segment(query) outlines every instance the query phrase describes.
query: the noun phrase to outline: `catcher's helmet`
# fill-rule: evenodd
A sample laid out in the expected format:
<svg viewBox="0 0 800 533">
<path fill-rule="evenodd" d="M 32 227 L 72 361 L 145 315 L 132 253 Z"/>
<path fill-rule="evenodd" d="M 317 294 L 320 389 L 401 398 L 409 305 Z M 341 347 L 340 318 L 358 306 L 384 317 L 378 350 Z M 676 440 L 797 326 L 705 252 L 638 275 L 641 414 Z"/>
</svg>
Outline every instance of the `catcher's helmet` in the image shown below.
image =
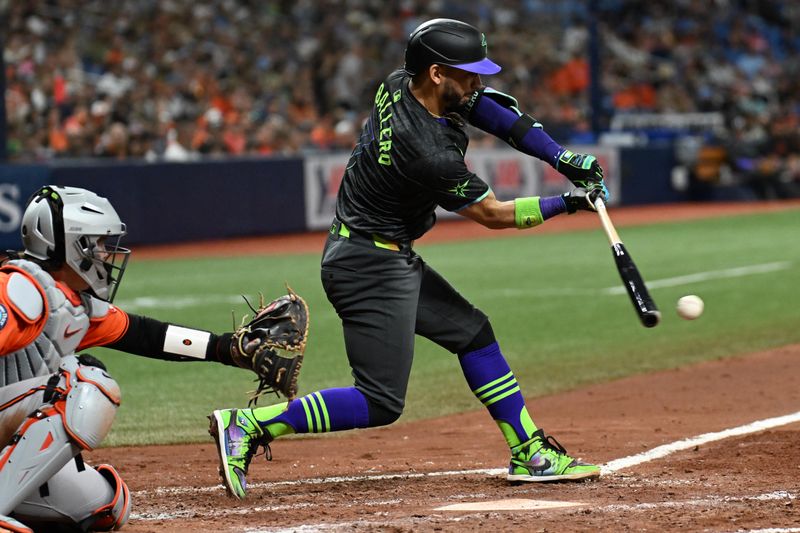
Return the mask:
<svg viewBox="0 0 800 533">
<path fill-rule="evenodd" d="M 108 200 L 84 189 L 72 187 L 45 186 L 38 190 L 29 201 L 21 221 L 21 230 L 25 256 L 45 262 L 53 268 L 58 268 L 65 264 L 80 276 L 89 286 L 89 292 L 98 298 L 107 301 L 112 301 L 127 264 L 130 250 L 119 247 L 120 238 L 126 234 L 126 227 Z"/>
<path fill-rule="evenodd" d="M 498 73 L 502 68 L 487 58 L 487 45 L 485 35 L 472 25 L 457 20 L 440 18 L 427 21 L 416 28 L 410 35 L 405 52 L 405 70 L 413 76 L 433 64 L 443 64 L 473 73 L 489 75 Z"/>
</svg>

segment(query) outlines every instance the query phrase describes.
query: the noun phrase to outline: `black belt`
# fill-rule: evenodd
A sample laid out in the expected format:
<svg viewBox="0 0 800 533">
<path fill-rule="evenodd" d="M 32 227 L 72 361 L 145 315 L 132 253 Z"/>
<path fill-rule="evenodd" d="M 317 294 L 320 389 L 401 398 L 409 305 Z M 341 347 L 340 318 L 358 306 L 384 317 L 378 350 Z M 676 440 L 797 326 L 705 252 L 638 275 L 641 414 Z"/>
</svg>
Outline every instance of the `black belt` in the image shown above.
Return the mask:
<svg viewBox="0 0 800 533">
<path fill-rule="evenodd" d="M 344 223 L 335 218 L 334 219 L 329 230 L 331 235 L 346 238 L 352 240 L 358 240 L 371 243 L 374 247 L 395 251 L 410 250 L 413 245 L 413 241 L 409 242 L 396 242 L 388 240 L 376 234 L 368 235 L 362 233 L 358 231 L 349 229 Z"/>
</svg>

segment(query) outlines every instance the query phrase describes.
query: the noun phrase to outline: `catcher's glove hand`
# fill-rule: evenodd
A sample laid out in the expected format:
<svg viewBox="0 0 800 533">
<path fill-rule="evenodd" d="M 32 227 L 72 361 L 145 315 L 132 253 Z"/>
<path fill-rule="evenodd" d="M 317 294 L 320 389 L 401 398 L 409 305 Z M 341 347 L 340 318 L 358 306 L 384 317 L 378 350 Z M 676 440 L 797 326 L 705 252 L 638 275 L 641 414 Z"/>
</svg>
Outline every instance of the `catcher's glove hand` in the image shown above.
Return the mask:
<svg viewBox="0 0 800 533">
<path fill-rule="evenodd" d="M 257 374 L 259 383 L 250 403 L 256 403 L 259 397 L 265 393 L 272 392 L 285 395 L 290 402 L 297 394 L 297 381 L 302 363 L 309 325 L 309 314 L 306 302 L 287 285 L 288 294 L 280 297 L 265 305 L 262 294 L 258 310 L 251 307 L 255 314 L 254 318 L 245 324 L 247 317 L 243 317 L 243 323 L 233 334 L 231 342 L 231 355 L 234 362 L 240 367 L 253 370 Z"/>
</svg>

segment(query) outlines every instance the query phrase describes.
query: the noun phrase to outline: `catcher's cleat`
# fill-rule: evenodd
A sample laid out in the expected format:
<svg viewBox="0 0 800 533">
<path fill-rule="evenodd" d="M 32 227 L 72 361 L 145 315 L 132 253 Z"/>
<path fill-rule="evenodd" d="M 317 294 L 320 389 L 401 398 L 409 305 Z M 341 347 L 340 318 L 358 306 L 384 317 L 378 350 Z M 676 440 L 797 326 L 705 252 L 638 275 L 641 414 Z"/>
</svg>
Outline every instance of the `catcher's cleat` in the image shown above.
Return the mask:
<svg viewBox="0 0 800 533">
<path fill-rule="evenodd" d="M 516 482 L 540 482 L 589 479 L 599 477 L 601 472 L 599 466 L 584 463 L 569 456 L 564 448 L 552 437 L 547 435 L 540 429 L 534 433 L 531 439 L 513 449 L 507 479 Z"/>
<path fill-rule="evenodd" d="M 262 430 L 252 415 L 251 409 L 224 409 L 215 411 L 209 417 L 210 423 L 209 432 L 216 442 L 220 463 L 219 472 L 228 495 L 240 499 L 244 499 L 246 495 L 246 476 L 252 457 L 256 454 L 259 447 L 264 447 L 267 460 L 271 460 L 271 451 L 268 444 L 272 439 L 270 435 Z"/>
</svg>

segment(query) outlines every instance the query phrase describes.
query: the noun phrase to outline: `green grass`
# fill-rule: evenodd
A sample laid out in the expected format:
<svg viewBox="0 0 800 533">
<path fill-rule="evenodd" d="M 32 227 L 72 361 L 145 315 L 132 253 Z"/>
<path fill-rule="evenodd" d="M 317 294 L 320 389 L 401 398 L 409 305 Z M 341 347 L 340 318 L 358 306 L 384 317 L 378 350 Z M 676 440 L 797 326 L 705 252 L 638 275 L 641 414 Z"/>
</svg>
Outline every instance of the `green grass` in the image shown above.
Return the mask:
<svg viewBox="0 0 800 533">
<path fill-rule="evenodd" d="M 519 238 L 500 233 L 492 240 L 419 246 L 419 253 L 469 299 L 489 315 L 502 348 L 526 396 L 536 396 L 659 369 L 670 368 L 800 341 L 800 247 L 797 232 L 800 227 L 800 209 L 772 214 L 740 216 L 700 221 L 621 228 L 622 237 L 648 282 L 687 275 L 776 262 L 788 262 L 788 266 L 771 272 L 713 279 L 651 290 L 664 315 L 662 325 L 650 330 L 640 326 L 627 296 L 605 294 L 602 289 L 621 285 L 602 230 L 562 234 L 537 234 L 534 230 Z M 232 329 L 231 309 L 240 318 L 248 308 L 236 295 L 255 297 L 260 289 L 269 298 L 282 294 L 284 279 L 309 301 L 312 318 L 309 343 L 301 381 L 301 395 L 321 388 L 352 385 L 338 321 L 319 284 L 319 254 L 156 261 L 137 261 L 135 252 L 116 302 L 125 309 L 159 319 L 220 332 Z M 105 360 L 123 389 L 123 403 L 105 445 L 141 444 L 207 440 L 205 415 L 215 408 L 245 405 L 253 384 L 249 372 L 214 364 L 162 362 L 96 348 L 91 352 Z M 465 383 L 454 355 L 419 337 L 403 421 L 480 408 Z M 705 314 L 697 321 L 681 321 L 673 310 L 679 296 L 691 293 L 699 294 L 706 302 Z"/>
</svg>

